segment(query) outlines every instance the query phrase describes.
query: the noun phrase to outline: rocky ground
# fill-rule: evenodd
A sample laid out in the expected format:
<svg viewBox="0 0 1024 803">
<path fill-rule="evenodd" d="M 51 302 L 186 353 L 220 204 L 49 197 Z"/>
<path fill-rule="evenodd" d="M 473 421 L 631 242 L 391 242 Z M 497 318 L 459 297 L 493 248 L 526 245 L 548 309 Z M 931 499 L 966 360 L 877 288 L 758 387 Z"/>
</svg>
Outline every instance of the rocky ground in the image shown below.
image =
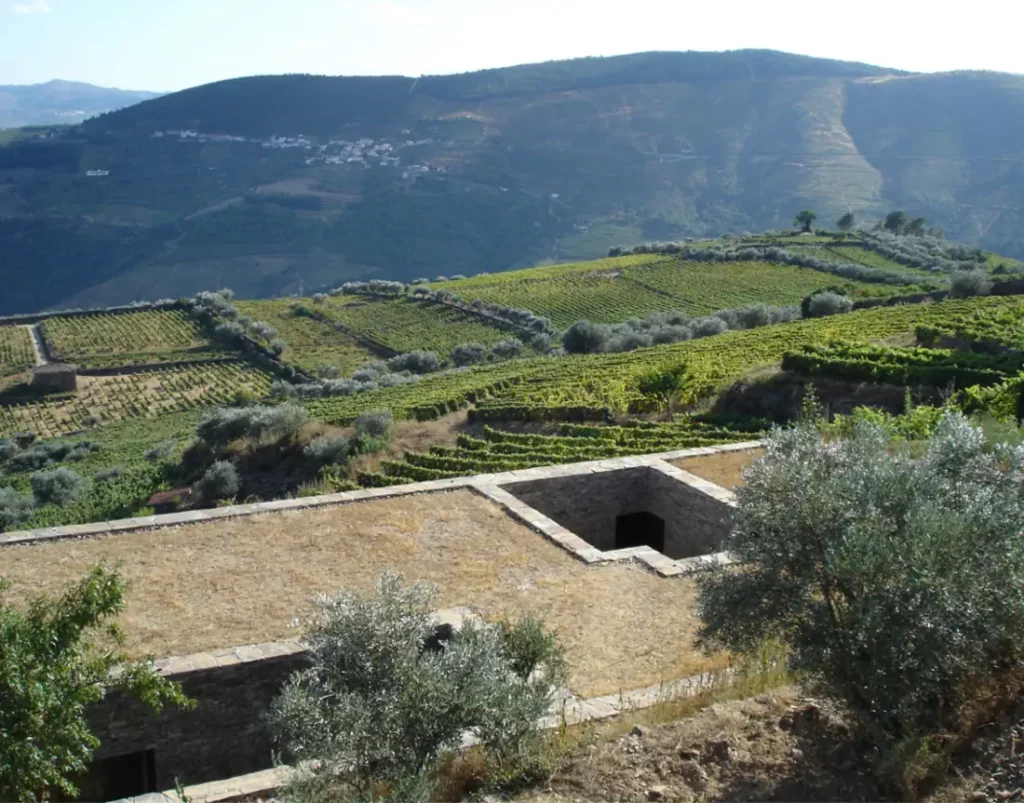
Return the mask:
<svg viewBox="0 0 1024 803">
<path fill-rule="evenodd" d="M 873 749 L 858 740 L 848 721 L 830 703 L 801 695 L 797 689 L 784 689 L 752 699 L 718 703 L 680 721 L 654 725 L 638 725 L 618 737 L 598 739 L 569 758 L 545 789 L 526 794 L 516 803 L 587 803 L 591 801 L 689 803 L 722 801 L 879 801 L 900 799 L 875 776 Z M 927 803 L 995 803 L 1024 800 L 1024 702 L 998 720 L 985 725 L 971 749 L 955 757 L 945 783 L 924 798 Z"/>
<path fill-rule="evenodd" d="M 553 778 L 548 789 L 524 796 L 523 803 L 583 803 L 587 801 L 663 801 L 667 803 L 699 803 L 705 801 L 865 801 L 886 799 L 870 770 L 869 753 L 854 743 L 848 723 L 825 702 L 801 696 L 793 689 L 751 699 L 715 704 L 684 720 L 653 726 L 638 725 L 620 738 L 596 742 L 572 758 Z"/>
</svg>

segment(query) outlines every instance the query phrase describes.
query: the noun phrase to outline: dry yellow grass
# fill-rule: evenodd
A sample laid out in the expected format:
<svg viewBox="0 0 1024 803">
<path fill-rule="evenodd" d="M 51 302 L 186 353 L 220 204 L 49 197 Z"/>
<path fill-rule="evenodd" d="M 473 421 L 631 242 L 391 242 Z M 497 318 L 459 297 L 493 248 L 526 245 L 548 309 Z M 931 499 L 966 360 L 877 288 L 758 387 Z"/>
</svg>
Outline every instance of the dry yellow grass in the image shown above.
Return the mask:
<svg viewBox="0 0 1024 803">
<path fill-rule="evenodd" d="M 441 606 L 467 605 L 486 616 L 534 614 L 545 618 L 566 646 L 576 692 L 587 695 L 607 693 L 682 677 L 723 664 L 694 650 L 692 639 L 696 626 L 694 583 L 688 580 L 659 578 L 636 565 L 587 566 L 508 516 L 500 507 L 468 490 L 413 496 L 253 517 L 133 534 L 0 549 L 0 571 L 11 583 L 14 600 L 23 600 L 35 592 L 53 592 L 100 561 L 119 565 L 131 585 L 121 622 L 133 653 L 162 656 L 277 639 L 297 634 L 289 622 L 308 608 L 312 594 L 333 592 L 342 587 L 370 589 L 384 569 L 401 570 L 409 581 L 426 580 L 439 584 Z"/>
<path fill-rule="evenodd" d="M 725 488 L 732 488 L 742 484 L 742 471 L 753 462 L 762 457 L 764 453 L 762 449 L 753 449 L 735 452 L 728 452 L 707 456 L 699 456 L 679 459 L 671 462 L 678 467 L 684 470 Z"/>
</svg>

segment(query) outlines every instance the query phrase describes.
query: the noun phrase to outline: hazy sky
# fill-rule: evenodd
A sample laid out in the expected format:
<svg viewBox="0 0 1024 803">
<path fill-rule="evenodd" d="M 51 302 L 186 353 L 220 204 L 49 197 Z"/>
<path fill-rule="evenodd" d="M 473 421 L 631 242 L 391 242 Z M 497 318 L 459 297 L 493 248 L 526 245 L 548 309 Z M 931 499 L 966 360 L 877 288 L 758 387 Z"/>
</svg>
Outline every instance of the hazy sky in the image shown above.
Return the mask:
<svg viewBox="0 0 1024 803">
<path fill-rule="evenodd" d="M 397 0 L 0 0 L 0 84 L 34 83 L 59 78 L 119 87 L 168 91 L 241 75 L 298 72 L 329 74 L 438 74 L 553 59 L 655 50 L 719 50 L 758 47 L 864 62 L 917 71 L 985 69 L 1024 73 L 1024 3 L 1019 0 L 973 0 L 968 3 L 938 3 L 919 0 L 864 0 L 804 3 L 773 0 Z"/>
</svg>

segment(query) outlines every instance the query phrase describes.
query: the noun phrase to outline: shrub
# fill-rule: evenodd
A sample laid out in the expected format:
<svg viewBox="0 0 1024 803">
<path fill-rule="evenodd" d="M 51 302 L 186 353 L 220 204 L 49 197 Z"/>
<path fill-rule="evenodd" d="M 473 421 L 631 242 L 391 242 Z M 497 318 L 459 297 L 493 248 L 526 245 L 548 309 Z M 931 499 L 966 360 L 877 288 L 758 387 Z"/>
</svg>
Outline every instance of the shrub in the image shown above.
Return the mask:
<svg viewBox="0 0 1024 803">
<path fill-rule="evenodd" d="M 275 356 L 279 358 L 287 347 L 287 343 L 281 338 L 271 338 L 268 344 L 268 350 Z"/>
<path fill-rule="evenodd" d="M 418 350 L 390 358 L 386 363 L 388 369 L 395 372 L 408 371 L 415 374 L 422 374 L 435 372 L 441 369 L 441 361 L 436 353 Z"/>
<path fill-rule="evenodd" d="M 176 441 L 172 440 L 165 440 L 158 443 L 148 450 L 144 452 L 144 457 L 148 462 L 155 463 L 168 459 L 173 455 L 177 447 Z"/>
<path fill-rule="evenodd" d="M 322 379 L 336 379 L 341 377 L 341 370 L 338 366 L 330 365 L 320 365 L 317 369 L 317 376 Z"/>
<path fill-rule="evenodd" d="M 248 434 L 252 437 L 259 438 L 268 436 L 275 439 L 290 438 L 296 435 L 307 420 L 308 414 L 305 408 L 297 404 L 291 403 L 284 403 L 276 406 L 248 408 L 253 412 Z"/>
<path fill-rule="evenodd" d="M 742 571 L 714 570 L 701 580 L 702 643 L 746 653 L 766 638 L 777 637 L 790 646 L 792 663 L 826 694 L 847 703 L 882 746 L 943 730 L 951 726 L 973 685 L 1024 659 L 1024 603 L 1020 579 L 1024 574 L 1024 483 L 1024 447 L 993 446 L 957 412 L 943 416 L 922 457 L 915 459 L 896 447 L 882 428 L 862 421 L 848 438 L 824 442 L 811 422 L 771 434 L 764 459 L 747 470 L 744 485 L 738 489 L 732 531 L 723 545 L 744 567 Z"/>
<path fill-rule="evenodd" d="M 513 337 L 499 341 L 492 346 L 491 353 L 495 359 L 504 360 L 517 358 L 521 356 L 525 347 L 523 343 L 518 339 Z"/>
<path fill-rule="evenodd" d="M 34 509 L 34 502 L 33 498 L 20 493 L 10 486 L 0 488 L 0 530 L 7 530 L 21 524 L 30 517 Z"/>
<path fill-rule="evenodd" d="M 222 445 L 246 435 L 252 425 L 254 416 L 252 408 L 220 408 L 206 415 L 199 423 L 196 430 L 197 436 L 200 440 L 211 446 Z"/>
<path fill-rule="evenodd" d="M 572 325 L 564 334 L 562 338 L 562 345 L 567 353 L 595 353 L 603 350 L 608 337 L 608 332 L 607 328 L 586 320 L 582 320 Z"/>
<path fill-rule="evenodd" d="M 197 485 L 197 490 L 201 498 L 205 500 L 215 500 L 233 497 L 239 492 L 241 485 L 239 475 L 234 465 L 226 461 L 217 461 L 209 467 Z"/>
<path fill-rule="evenodd" d="M 214 335 L 217 339 L 231 343 L 236 343 L 242 339 L 245 335 L 245 331 L 243 327 L 240 323 L 233 321 L 218 324 L 214 329 Z"/>
<path fill-rule="evenodd" d="M 320 465 L 332 465 L 343 464 L 347 461 L 350 450 L 349 439 L 343 436 L 325 436 L 314 438 L 303 450 L 304 456 Z"/>
<path fill-rule="evenodd" d="M 485 345 L 478 343 L 460 344 L 453 348 L 450 357 L 453 364 L 459 367 L 478 363 L 486 359 L 488 351 Z"/>
<path fill-rule="evenodd" d="M 48 471 L 39 471 L 30 475 L 30 485 L 37 504 L 41 505 L 52 504 L 62 507 L 69 505 L 79 498 L 84 489 L 85 481 L 81 476 L 65 466 Z"/>
<path fill-rule="evenodd" d="M 546 710 L 553 690 L 561 681 L 561 653 L 537 624 L 466 627 L 433 651 L 425 646 L 436 639 L 431 613 L 437 592 L 421 584 L 404 587 L 400 576 L 389 572 L 379 580 L 375 597 L 365 597 L 346 590 L 334 598 L 320 597 L 305 634 L 312 666 L 293 675 L 270 710 L 271 729 L 296 760 L 309 768 L 313 784 L 338 784 L 354 797 L 420 801 L 434 800 L 435 773 L 444 755 L 459 748 L 463 732 L 474 729 L 489 754 L 514 752 L 536 733 L 538 719 Z M 547 657 L 549 663 L 531 674 L 523 674 L 537 656 Z"/>
<path fill-rule="evenodd" d="M 6 438 L 0 438 L 0 462 L 4 462 L 10 459 L 14 455 L 17 450 L 17 447 L 13 440 Z"/>
<path fill-rule="evenodd" d="M 114 466 L 107 469 L 100 471 L 93 475 L 93 480 L 98 483 L 108 482 L 109 481 L 120 478 L 124 473 L 124 468 L 120 466 Z"/>
<path fill-rule="evenodd" d="M 363 435 L 373 438 L 386 438 L 390 436 L 394 418 L 391 410 L 385 410 L 368 411 L 359 415 L 355 422 L 355 430 L 357 434 Z"/>
<path fill-rule="evenodd" d="M 853 306 L 853 301 L 847 296 L 828 291 L 824 291 L 811 295 L 807 307 L 809 317 L 820 317 L 849 312 Z"/>
<path fill-rule="evenodd" d="M 695 338 L 700 338 L 712 336 L 725 332 L 728 328 L 726 321 L 716 315 L 694 320 L 691 325 L 692 335 Z"/>
<path fill-rule="evenodd" d="M 992 284 L 986 271 L 981 268 L 966 270 L 959 270 L 951 273 L 950 296 L 954 298 L 962 298 L 982 295 L 986 295 L 992 290 Z"/>
</svg>

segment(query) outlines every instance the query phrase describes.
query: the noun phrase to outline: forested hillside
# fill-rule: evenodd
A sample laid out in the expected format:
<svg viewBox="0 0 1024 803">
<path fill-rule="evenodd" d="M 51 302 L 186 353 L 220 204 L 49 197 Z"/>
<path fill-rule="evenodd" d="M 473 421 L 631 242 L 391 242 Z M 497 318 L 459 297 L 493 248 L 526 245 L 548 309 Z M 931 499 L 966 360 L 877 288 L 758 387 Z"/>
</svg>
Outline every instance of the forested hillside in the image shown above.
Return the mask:
<svg viewBox="0 0 1024 803">
<path fill-rule="evenodd" d="M 1024 257 L 1023 189 L 1024 77 L 986 73 L 912 75 L 870 66 L 760 51 L 728 53 L 655 53 L 530 65 L 451 76 L 356 78 L 290 75 L 228 80 L 150 100 L 70 129 L 21 131 L 0 145 L 0 265 L 12 280 L 0 302 L 0 313 L 121 303 L 140 298 L 172 297 L 227 285 L 246 298 L 306 293 L 350 279 L 466 274 L 599 257 L 613 247 L 649 240 L 716 237 L 724 233 L 789 227 L 796 212 L 809 207 L 829 226 L 846 211 L 868 227 L 895 207 L 944 230 L 949 238 Z"/>
</svg>

